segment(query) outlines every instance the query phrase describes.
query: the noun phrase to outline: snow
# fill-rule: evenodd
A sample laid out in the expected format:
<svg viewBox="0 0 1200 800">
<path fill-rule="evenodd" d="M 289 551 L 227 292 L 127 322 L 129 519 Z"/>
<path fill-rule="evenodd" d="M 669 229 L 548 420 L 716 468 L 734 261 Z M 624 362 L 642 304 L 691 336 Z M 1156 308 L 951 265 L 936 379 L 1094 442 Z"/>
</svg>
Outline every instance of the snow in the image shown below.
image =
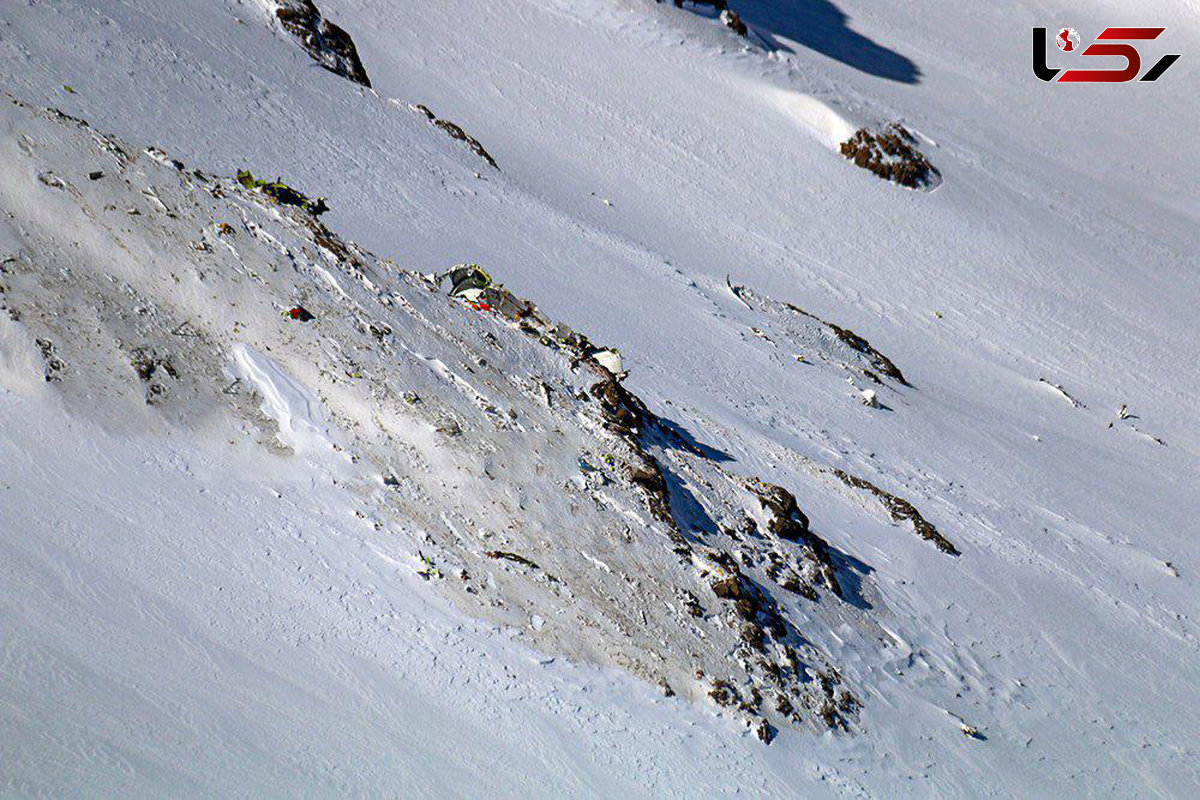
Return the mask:
<svg viewBox="0 0 1200 800">
<path fill-rule="evenodd" d="M 387 795 L 391 796 L 575 794 L 687 796 L 695 792 L 786 791 L 789 784 L 769 766 L 765 749 L 739 747 L 739 733 L 682 700 L 661 700 L 654 689 L 620 673 L 545 661 L 500 630 L 458 617 L 388 551 L 368 524 L 354 516 L 323 470 L 247 453 L 199 446 L 185 437 L 141 440 L 113 437 L 40 402 L 6 395 L 0 411 L 0 493 L 7 522 L 0 548 L 5 599 L 0 606 L 3 794 L 46 794 Z"/>
<path fill-rule="evenodd" d="M 61 0 L 0 8 L 0 83 L 17 98 L 82 117 L 136 149 L 156 145 L 191 168 L 228 176 L 244 166 L 330 200 L 329 228 L 416 273 L 473 261 L 548 313 L 620 353 L 627 385 L 710 457 L 654 449 L 671 474 L 672 503 L 697 531 L 738 507 L 731 477 L 759 477 L 793 490 L 816 531 L 850 562 L 865 605 L 789 602 L 788 612 L 864 703 L 859 721 L 843 734 L 788 727 L 766 748 L 675 671 L 669 701 L 646 678 L 650 640 L 662 638 L 669 661 L 688 641 L 665 606 L 690 578 L 666 558 L 638 495 L 579 470 L 613 449 L 573 397 L 579 382 L 562 362 L 368 258 L 359 276 L 316 246 L 288 214 L 184 189 L 172 167 L 139 157 L 126 170 L 87 132 L 11 107 L 0 118 L 0 245 L 4 303 L 25 311 L 0 318 L 0 794 L 216 794 L 958 796 L 1191 796 L 1197 789 L 1197 539 L 1200 196 L 1191 143 L 1200 115 L 1195 85 L 1200 23 L 1195 3 L 891 3 L 746 0 L 734 6 L 770 50 L 737 38 L 709 17 L 647 0 L 317 0 L 322 12 L 353 35 L 375 91 L 326 72 L 270 22 L 261 3 Z M 1047 86 L 1029 74 L 1028 29 L 1064 24 L 1088 40 L 1106 25 L 1167 25 L 1161 50 L 1185 56 L 1155 84 Z M 834 149 L 855 127 L 895 119 L 916 133 L 944 180 L 934 192 L 904 191 L 846 163 Z M 963 552 L 952 560 L 893 521 L 872 495 L 833 479 L 839 467 L 909 501 Z M 130 345 L 166 341 L 184 373 L 157 407 L 128 367 Z M 871 382 L 871 363 L 816 320 L 789 312 L 784 302 L 866 337 L 913 385 Z M 576 597 L 481 556 L 519 544 L 559 571 Z M 434 553 L 445 573 L 485 564 L 479 598 L 419 577 L 419 553 Z M 486 145 L 499 171 L 406 107 L 423 102 Z M 393 349 L 371 354 L 359 322 L 389 319 Z M 50 332 L 67 368 L 48 383 L 38 342 Z M 617 607 L 653 616 L 627 647 Z M 278 312 L 299 301 L 319 314 L 310 325 L 283 320 Z M 703 627 L 706 659 L 725 642 L 723 629 Z M 565 623 L 588 612 L 605 623 L 580 632 Z M 725 277 L 756 292 L 751 304 L 729 292 Z M 185 317 L 203 336 L 171 336 Z M 232 239 L 211 232 L 218 220 L 238 227 Z M 637 538 L 621 546 L 615 519 Z M 454 419 L 462 437 L 436 432 Z M 221 393 L 239 375 L 246 391 Z"/>
<path fill-rule="evenodd" d="M 331 450 L 333 445 L 328 417 L 319 400 L 308 389 L 291 377 L 273 360 L 247 345 L 239 343 L 233 346 L 233 355 L 240 373 L 257 391 L 262 398 L 262 411 L 277 423 L 281 441 L 299 454 Z"/>
</svg>

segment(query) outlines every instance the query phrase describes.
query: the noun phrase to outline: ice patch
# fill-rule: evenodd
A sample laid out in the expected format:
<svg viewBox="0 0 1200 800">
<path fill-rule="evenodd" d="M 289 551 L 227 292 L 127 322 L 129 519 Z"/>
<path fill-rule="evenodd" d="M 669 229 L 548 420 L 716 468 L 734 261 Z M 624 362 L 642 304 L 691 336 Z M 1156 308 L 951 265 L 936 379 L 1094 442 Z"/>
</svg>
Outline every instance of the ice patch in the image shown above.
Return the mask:
<svg viewBox="0 0 1200 800">
<path fill-rule="evenodd" d="M 277 422 L 279 439 L 298 454 L 307 455 L 340 451 L 333 442 L 334 428 L 321 401 L 306 387 L 288 375 L 278 363 L 245 344 L 238 344 L 233 346 L 233 356 L 239 371 L 239 376 L 253 385 L 262 396 L 262 411 Z"/>
</svg>

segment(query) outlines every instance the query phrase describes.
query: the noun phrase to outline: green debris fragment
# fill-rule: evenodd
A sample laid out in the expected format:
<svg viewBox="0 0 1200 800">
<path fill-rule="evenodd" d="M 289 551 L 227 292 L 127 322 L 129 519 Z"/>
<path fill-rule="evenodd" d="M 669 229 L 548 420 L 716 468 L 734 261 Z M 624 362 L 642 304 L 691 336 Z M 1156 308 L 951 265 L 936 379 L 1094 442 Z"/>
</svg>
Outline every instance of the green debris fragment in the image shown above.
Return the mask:
<svg viewBox="0 0 1200 800">
<path fill-rule="evenodd" d="M 451 281 L 450 295 L 458 296 L 473 290 L 480 291 L 494 284 L 491 276 L 477 264 L 472 263 L 468 264 L 460 264 L 450 270 L 447 274 Z"/>
<path fill-rule="evenodd" d="M 310 213 L 314 216 L 319 216 L 329 210 L 324 198 L 311 199 L 301 192 L 289 186 L 279 178 L 272 182 L 256 179 L 249 170 L 239 170 L 237 174 L 237 180 L 244 187 L 251 190 L 258 190 L 271 197 L 281 204 L 296 206 Z"/>
<path fill-rule="evenodd" d="M 432 559 L 419 550 L 418 554 L 422 561 L 423 567 L 416 573 L 427 580 L 432 578 L 441 579 L 443 575 Z"/>
</svg>

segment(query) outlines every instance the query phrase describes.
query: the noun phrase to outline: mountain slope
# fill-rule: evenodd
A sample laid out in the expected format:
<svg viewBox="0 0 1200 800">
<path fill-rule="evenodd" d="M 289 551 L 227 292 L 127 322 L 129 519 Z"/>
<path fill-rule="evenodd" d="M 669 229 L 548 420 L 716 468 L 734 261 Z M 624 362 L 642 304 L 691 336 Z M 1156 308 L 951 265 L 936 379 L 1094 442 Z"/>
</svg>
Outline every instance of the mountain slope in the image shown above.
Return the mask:
<svg viewBox="0 0 1200 800">
<path fill-rule="evenodd" d="M 634 390 L 657 419 L 644 447 L 664 467 L 673 521 L 683 536 L 736 552 L 723 530 L 742 512 L 769 529 L 769 511 L 746 487 L 759 478 L 791 491 L 861 601 L 788 599 L 787 615 L 863 704 L 843 735 L 785 731 L 764 755 L 750 739 L 715 744 L 737 724 L 700 722 L 715 772 L 746 760 L 716 791 L 767 775 L 769 792 L 826 774 L 829 792 L 928 793 L 1184 794 L 1192 783 L 1189 687 L 1196 678 L 1194 563 L 1196 338 L 1188 311 L 1197 304 L 1195 163 L 1177 158 L 1197 117 L 1186 59 L 1154 87 L 1122 87 L 1123 117 L 1100 86 L 1054 94 L 1026 75 L 1029 18 L 1003 4 L 988 12 L 1016 43 L 959 45 L 937 31 L 968 28 L 951 4 L 929 3 L 925 14 L 825 16 L 808 34 L 774 3 L 744 3 L 743 15 L 759 32 L 751 47 L 700 15 L 640 2 L 441 4 L 321 3 L 323 13 L 352 34 L 378 96 L 318 67 L 256 3 L 216 5 L 202 12 L 150 0 L 98 9 L 72 2 L 3 12 L 4 83 L 22 97 L 59 106 L 141 145 L 158 144 L 193 167 L 231 176 L 241 166 L 329 197 L 328 226 L 419 274 L 474 260 L 555 317 L 622 351 Z M 34 317 L 6 326 L 6 388 L 27 393 L 54 357 L 71 369 L 86 351 L 98 366 L 48 385 L 91 442 L 141 441 L 122 469 L 175 440 L 185 466 L 228 436 L 246 443 L 214 460 L 258 464 L 281 427 L 294 452 L 266 460 L 294 481 L 337 476 L 314 510 L 266 502 L 271 519 L 328 512 L 394 514 L 411 530 L 397 582 L 419 587 L 424 534 L 463 528 L 440 512 L 476 508 L 479 528 L 529 527 L 503 541 L 581 552 L 555 566 L 603 594 L 613 563 L 593 550 L 610 510 L 530 510 L 528 500 L 571 479 L 587 487 L 599 457 L 617 447 L 599 416 L 564 443 L 493 425 L 484 404 L 556 424 L 502 377 L 545 370 L 569 385 L 571 372 L 543 347 L 511 352 L 430 333 L 416 315 L 392 327 L 407 349 L 366 357 L 373 335 L 338 292 L 380 291 L 316 271 L 324 261 L 303 218 L 253 219 L 264 235 L 309 237 L 303 279 L 256 268 L 275 261 L 265 238 L 231 256 L 210 211 L 160 197 L 177 220 L 130 218 L 141 239 L 130 262 L 99 243 L 122 226 L 126 194 L 102 195 L 116 209 L 100 228 L 76 222 L 42 171 L 106 194 L 76 143 L 34 168 L 20 137 L 65 137 L 12 111 L 5 123 L 10 252 L 32 247 L 21 230 L 38 227 L 51 239 L 24 268 L 43 288 L 23 301 L 53 317 L 54 297 L 75 287 L 87 306 L 119 266 L 133 290 L 108 301 L 134 332 L 145 275 L 217 257 L 234 280 L 214 296 L 164 283 L 155 297 L 206 317 L 213 338 L 195 348 L 197 405 L 144 407 L 148 385 L 113 365 L 138 357 L 109 339 L 69 352 L 93 319 L 78 318 L 47 356 Z M 917 132 L 945 180 L 934 192 L 907 192 L 853 168 L 833 148 L 854 127 L 900 117 Z M 544 651 L 622 666 L 654 682 L 659 672 L 613 652 L 611 631 L 592 640 L 520 605 L 502 613 L 449 591 L 465 611 L 519 627 Z M 498 450 L 419 467 L 441 448 L 390 410 L 379 394 L 390 383 L 393 404 L 410 390 L 451 410 L 471 441 L 484 429 Z M 671 539 L 641 490 L 618 475 L 616 491 L 635 537 Z M 555 592 L 517 567 L 497 566 L 499 596 L 556 607 Z M 573 792 L 605 790 L 593 727 L 581 736 Z M 374 425 L 406 440 L 403 460 L 380 438 L 363 475 L 341 456 Z M 494 156 L 498 170 L 407 106 L 419 102 L 460 125 Z M 705 788 L 647 765 L 624 787 L 697 794 Z M 889 496 L 904 499 L 962 554 L 954 559 L 920 538 Z M 615 573 L 663 572 L 706 592 L 700 573 L 641 559 L 641 550 Z M 699 712 L 642 695 L 628 713 L 640 722 Z M 640 740 L 622 752 L 687 770 L 676 746 Z M 245 395 L 231 423 L 224 388 L 257 379 L 273 422 Z M 677 618 L 665 612 L 640 631 L 683 653 Z M 22 613 L 12 627 L 22 653 L 55 622 Z M 54 693 L 28 677 L 5 688 L 15 710 Z M 489 324 L 451 304 L 432 318 L 476 335 Z M 1175 8 L 1170 30 L 1182 51 L 1196 41 L 1195 13 Z M 493 477 L 513 487 L 505 513 L 474 500 Z M 239 615 L 220 642 L 277 640 Z M 191 695 L 183 710 L 256 719 L 220 701 Z M 853 344 L 861 335 L 906 378 L 877 384 L 879 362 Z M 286 434 L 289 425 L 316 435 L 317 470 Z M 553 483 L 519 460 L 532 448 L 550 455 Z M 23 431 L 5 441 L 34 464 L 46 458 Z M 139 177 L 125 189 L 149 218 L 157 208 Z M 26 737 L 15 748 L 23 782 L 38 774 Z M 331 546 L 337 575 L 356 569 L 352 546 Z M 312 326 L 280 321 L 295 302 L 318 313 Z M 668 683 L 702 700 L 708 684 L 687 685 L 678 661 Z M 479 470 L 459 487 L 438 484 L 449 467 Z M 278 706 L 308 718 L 313 702 L 296 694 Z M 315 392 L 334 412 L 295 416 Z M 48 263 L 94 274 L 94 285 L 62 277 Z M 36 517 L 28 504 L 5 517 L 15 531 Z M 406 470 L 420 477 L 397 492 L 381 482 Z M 175 172 L 140 155 L 133 173 Z M 124 765 L 118 758 L 92 775 L 98 786 Z M 841 49 L 845 26 L 872 41 Z M 316 588 L 289 584 L 280 597 L 308 598 Z M 1070 13 L 1108 25 L 1114 10 Z M 573 423 L 598 401 L 565 406 Z M 699 660 L 713 664 L 733 627 Z M 64 744 L 66 727 L 47 726 L 42 736 Z M 55 533 L 20 538 L 23 554 Z M 475 379 L 454 365 L 490 362 Z M 40 483 L 43 502 L 71 493 Z M 6 581 L 9 599 L 36 580 Z M 881 409 L 863 405 L 861 392 L 876 391 Z M 483 377 L 504 388 L 480 399 Z M 73 229 L 87 258 L 74 264 Z M 263 617 L 286 626 L 286 607 Z M 963 737 L 958 716 L 983 736 Z M 385 769 L 378 788 L 400 787 Z M 196 743 L 225 737 L 175 734 Z M 157 335 L 178 345 L 164 320 Z M 27 485 L 15 467 L 6 484 Z"/>
</svg>

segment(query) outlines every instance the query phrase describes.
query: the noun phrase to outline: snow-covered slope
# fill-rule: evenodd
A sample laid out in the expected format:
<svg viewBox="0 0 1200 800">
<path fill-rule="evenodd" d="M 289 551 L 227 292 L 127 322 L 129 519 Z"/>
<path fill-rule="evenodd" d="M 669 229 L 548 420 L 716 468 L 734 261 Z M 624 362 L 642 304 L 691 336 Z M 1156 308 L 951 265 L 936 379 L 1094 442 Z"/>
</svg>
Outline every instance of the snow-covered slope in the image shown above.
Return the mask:
<svg viewBox="0 0 1200 800">
<path fill-rule="evenodd" d="M 353 37 L 374 91 L 319 67 L 261 3 L 63 2 L 0 10 L 0 75 L 14 96 L 89 119 L 93 127 L 14 104 L 4 110 L 0 298 L 17 318 L 0 319 L 4 652 L 2 785 L 17 792 L 332 793 L 813 794 L 1187 795 L 1196 785 L 1196 439 L 1197 169 L 1187 144 L 1198 117 L 1187 56 L 1155 85 L 1057 88 L 1027 75 L 1030 26 L 1167 24 L 1173 52 L 1196 47 L 1196 11 L 1189 6 L 1028 10 L 1002 2 L 968 21 L 966 8 L 931 0 L 920 8 L 745 1 L 749 46 L 703 14 L 638 0 L 319 3 Z M 835 150 L 853 129 L 901 118 L 942 173 L 937 190 L 911 193 L 852 167 Z M 462 304 L 418 275 L 472 260 L 543 310 L 524 322 Z M 325 224 L 225 179 L 243 166 L 330 199 Z M 620 349 L 632 375 L 619 388 L 549 317 Z M 782 537 L 778 498 L 761 480 L 795 494 L 812 533 Z M 410 102 L 462 126 L 498 166 L 450 136 Z M 748 708 L 705 710 L 715 680 L 730 682 Z M 719 585 L 733 570 L 754 589 L 751 613 Z M 781 734 L 766 748 L 746 730 L 763 717 Z M 775 695 L 794 697 L 801 723 L 788 724 Z M 768 690 L 789 646 L 801 662 Z M 317 316 L 306 324 L 280 315 L 298 304 Z M 824 704 L 845 705 L 827 732 Z"/>
</svg>

